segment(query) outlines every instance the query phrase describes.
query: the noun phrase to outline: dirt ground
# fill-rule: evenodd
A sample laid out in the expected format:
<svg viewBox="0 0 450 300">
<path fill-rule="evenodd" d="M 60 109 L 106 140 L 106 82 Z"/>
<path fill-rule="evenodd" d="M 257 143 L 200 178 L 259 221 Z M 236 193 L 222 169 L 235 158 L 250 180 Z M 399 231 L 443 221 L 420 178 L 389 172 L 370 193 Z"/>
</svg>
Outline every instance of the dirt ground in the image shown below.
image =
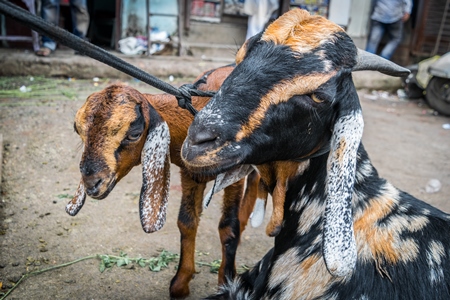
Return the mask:
<svg viewBox="0 0 450 300">
<path fill-rule="evenodd" d="M 144 233 L 140 224 L 138 212 L 138 200 L 141 178 L 139 166 L 120 182 L 106 200 L 98 201 L 88 198 L 83 208 L 75 218 L 67 215 L 64 208 L 76 189 L 80 178 L 78 165 L 81 154 L 80 140 L 73 130 L 73 116 L 88 95 L 103 88 L 114 80 L 94 81 L 58 79 L 45 80 L 37 78 L 31 83 L 28 78 L 2 79 L 0 91 L 0 132 L 3 136 L 3 151 L 0 214 L 0 282 L 4 294 L 26 272 L 50 267 L 95 254 L 119 255 L 123 251 L 131 258 L 156 256 L 161 249 L 179 254 L 179 235 L 176 223 L 181 192 L 177 167 L 173 167 L 167 222 L 161 231 L 151 234 Z M 450 118 L 434 115 L 422 101 L 405 101 L 391 95 L 385 97 L 365 91 L 359 91 L 365 118 L 364 144 L 375 166 L 381 174 L 399 188 L 450 213 L 450 130 L 443 129 L 442 125 L 450 122 Z M 69 266 L 27 278 L 10 295 L 7 299 L 169 299 L 169 281 L 175 273 L 176 262 L 169 263 L 169 268 L 156 273 L 136 265 L 125 267 L 111 267 L 100 273 L 98 259 L 90 259 Z M 202 217 L 198 234 L 196 261 L 209 263 L 220 258 L 220 245 L 217 230 L 221 201 L 217 195 Z M 264 227 L 253 228 L 249 226 L 245 232 L 237 256 L 237 266 L 251 266 L 260 259 L 274 242 L 264 234 Z M 217 274 L 211 273 L 208 266 L 198 266 L 198 273 L 191 283 L 191 299 L 197 299 L 212 293 L 216 288 Z M 438 179 L 443 186 L 435 193 L 426 193 L 425 188 L 429 179 Z M 134 81 L 128 81 L 142 92 L 159 92 L 149 87 Z M 23 84 L 25 88 L 32 85 L 32 90 L 24 93 L 16 92 Z M 11 87 L 15 92 L 7 92 Z M 270 213 L 269 206 L 266 222 Z"/>
</svg>

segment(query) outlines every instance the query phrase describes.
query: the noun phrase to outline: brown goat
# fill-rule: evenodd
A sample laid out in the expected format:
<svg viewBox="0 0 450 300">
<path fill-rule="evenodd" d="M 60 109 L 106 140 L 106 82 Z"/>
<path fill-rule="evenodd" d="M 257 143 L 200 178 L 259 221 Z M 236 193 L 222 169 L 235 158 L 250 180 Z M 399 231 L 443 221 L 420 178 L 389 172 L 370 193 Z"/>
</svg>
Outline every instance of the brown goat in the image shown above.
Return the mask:
<svg viewBox="0 0 450 300">
<path fill-rule="evenodd" d="M 182 196 L 178 220 L 178 226 L 181 234 L 179 267 L 170 285 L 170 296 L 176 298 L 186 297 L 189 293 L 189 283 L 195 272 L 195 264 L 194 260 L 196 235 L 202 209 L 202 198 L 207 182 L 215 178 L 211 176 L 197 176 L 188 171 L 180 157 L 180 151 L 193 117 L 189 112 L 178 107 L 176 97 L 165 94 L 155 95 L 143 94 L 132 88 L 121 84 L 115 84 L 89 96 L 86 102 L 78 111 L 75 118 L 75 130 L 80 136 L 85 146 L 80 164 L 82 180 L 75 196 L 66 209 L 69 214 L 75 215 L 84 203 L 86 194 L 97 199 L 104 199 L 119 180 L 125 176 L 132 168 L 142 162 L 143 168 L 143 182 L 140 203 L 140 212 L 143 229 L 147 232 L 158 231 L 165 223 L 166 207 L 168 194 L 170 161 L 180 168 L 182 191 Z M 241 233 L 246 225 L 256 199 L 258 176 L 254 173 L 249 175 L 246 193 L 243 198 L 244 179 L 224 189 L 222 216 L 219 225 L 219 232 L 222 245 L 222 261 L 219 271 L 219 284 L 224 284 L 226 277 L 232 278 L 236 275 L 235 256 Z M 198 89 L 211 91 L 218 90 L 221 84 L 232 70 L 233 66 L 227 66 L 206 73 L 199 77 L 195 84 Z M 196 109 L 201 109 L 210 99 L 206 97 L 193 97 L 193 104 Z"/>
</svg>

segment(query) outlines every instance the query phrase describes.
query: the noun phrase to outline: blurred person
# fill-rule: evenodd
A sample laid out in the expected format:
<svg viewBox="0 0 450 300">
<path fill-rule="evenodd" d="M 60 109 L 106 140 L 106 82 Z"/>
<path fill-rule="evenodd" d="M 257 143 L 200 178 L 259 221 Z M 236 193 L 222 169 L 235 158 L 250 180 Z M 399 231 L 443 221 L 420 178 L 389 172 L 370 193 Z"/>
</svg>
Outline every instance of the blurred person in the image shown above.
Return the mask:
<svg viewBox="0 0 450 300">
<path fill-rule="evenodd" d="M 72 33 L 81 38 L 86 40 L 87 29 L 88 31 L 89 23 L 90 19 L 87 7 L 87 0 L 69 0 L 70 9 L 72 21 Z M 58 26 L 59 22 L 60 10 L 60 0 L 42 0 L 41 13 L 41 17 L 45 20 L 57 26 Z M 39 56 L 48 56 L 55 51 L 57 45 L 55 41 L 50 38 L 46 36 L 42 36 L 42 47 L 34 53 Z M 79 54 L 76 51 L 75 54 Z"/>
<path fill-rule="evenodd" d="M 255 35 L 261 32 L 267 25 L 271 19 L 275 19 L 277 16 L 277 11 L 279 7 L 279 3 L 278 0 L 246 0 L 244 3 L 244 11 L 248 16 L 248 25 L 247 29 L 246 40 Z"/>
<path fill-rule="evenodd" d="M 388 33 L 389 40 L 382 50 L 380 56 L 386 59 L 390 60 L 396 49 L 402 40 L 403 30 L 403 23 L 409 20 L 412 8 L 412 0 L 373 0 L 373 12 L 371 16 L 371 30 L 368 42 L 366 47 L 366 51 L 376 54 L 377 49 L 380 42 L 385 33 Z"/>
</svg>

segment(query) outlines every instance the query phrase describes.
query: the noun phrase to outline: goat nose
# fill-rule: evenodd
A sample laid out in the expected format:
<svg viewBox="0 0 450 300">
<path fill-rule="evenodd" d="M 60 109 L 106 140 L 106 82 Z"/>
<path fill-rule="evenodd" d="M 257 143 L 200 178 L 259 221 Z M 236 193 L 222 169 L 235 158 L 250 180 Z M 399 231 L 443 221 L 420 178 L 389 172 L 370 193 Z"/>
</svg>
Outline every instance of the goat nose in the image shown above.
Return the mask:
<svg viewBox="0 0 450 300">
<path fill-rule="evenodd" d="M 191 141 L 193 145 L 197 145 L 206 143 L 210 142 L 214 142 L 217 138 L 217 134 L 216 136 L 213 132 L 206 132 L 202 131 L 202 132 L 195 133 L 195 134 L 191 136 Z"/>
<path fill-rule="evenodd" d="M 210 127 L 209 129 L 196 127 L 190 135 L 190 139 L 189 139 L 192 146 L 194 146 L 202 144 L 207 144 L 215 141 L 218 137 L 217 133 L 213 130 Z"/>
<path fill-rule="evenodd" d="M 98 194 L 100 189 L 101 184 L 103 183 L 103 179 L 95 176 L 91 176 L 83 178 L 83 182 L 85 186 L 86 192 L 89 196 L 94 196 Z"/>
<path fill-rule="evenodd" d="M 93 171 L 91 167 L 90 169 L 87 165 L 88 164 L 84 164 L 80 165 L 80 171 L 83 176 L 89 176 L 95 172 Z"/>
<path fill-rule="evenodd" d="M 99 160 L 87 159 L 85 159 L 80 162 L 80 171 L 83 176 L 91 176 L 104 170 L 105 168 L 103 161 Z"/>
</svg>

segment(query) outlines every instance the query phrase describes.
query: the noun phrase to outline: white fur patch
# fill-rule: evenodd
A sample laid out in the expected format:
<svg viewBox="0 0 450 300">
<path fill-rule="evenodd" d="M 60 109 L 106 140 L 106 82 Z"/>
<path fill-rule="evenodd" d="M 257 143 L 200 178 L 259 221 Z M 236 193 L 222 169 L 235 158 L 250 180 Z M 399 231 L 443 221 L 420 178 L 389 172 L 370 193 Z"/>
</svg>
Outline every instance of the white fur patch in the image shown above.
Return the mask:
<svg viewBox="0 0 450 300">
<path fill-rule="evenodd" d="M 430 280 L 433 285 L 440 283 L 444 280 L 444 275 L 442 266 L 442 262 L 444 258 L 445 253 L 445 249 L 443 245 L 440 241 L 434 241 L 434 240 L 430 242 L 428 251 L 427 252 L 427 258 L 428 264 L 430 268 L 430 272 L 429 276 Z"/>
<path fill-rule="evenodd" d="M 255 203 L 253 213 L 252 211 L 251 219 L 251 223 L 252 227 L 259 227 L 263 222 L 265 214 L 265 207 L 267 199 L 260 199 L 258 198 Z"/>
<path fill-rule="evenodd" d="M 145 232 L 153 232 L 161 229 L 165 223 L 170 181 L 170 136 L 169 129 L 166 122 L 162 122 L 153 129 L 149 131 L 142 153 L 142 168 L 143 180 L 140 198 L 140 213 L 142 226 Z"/>
<path fill-rule="evenodd" d="M 330 273 L 335 276 L 345 276 L 351 274 L 356 264 L 357 255 L 353 224 L 352 210 L 351 203 L 353 195 L 353 187 L 355 180 L 355 175 L 357 152 L 361 139 L 363 131 L 363 120 L 361 111 L 355 111 L 354 113 L 342 117 L 335 122 L 331 144 L 331 149 L 327 166 L 328 175 L 327 184 L 327 197 L 325 214 L 324 219 L 324 240 L 323 251 L 326 264 Z"/>
<path fill-rule="evenodd" d="M 208 126 L 209 125 L 222 125 L 224 124 L 224 120 L 222 118 L 222 114 L 220 110 L 216 108 L 212 109 L 212 107 L 215 107 L 214 103 L 216 102 L 218 98 L 220 98 L 222 94 L 222 90 L 220 88 L 219 90 L 214 97 L 212 97 L 208 104 L 202 109 L 198 112 L 197 117 L 202 119 L 202 125 Z"/>
<path fill-rule="evenodd" d="M 302 236 L 311 230 L 311 228 L 319 222 L 322 216 L 322 212 L 324 211 L 324 203 L 320 199 L 312 198 L 305 204 L 304 211 L 298 221 L 297 233 Z"/>
</svg>

